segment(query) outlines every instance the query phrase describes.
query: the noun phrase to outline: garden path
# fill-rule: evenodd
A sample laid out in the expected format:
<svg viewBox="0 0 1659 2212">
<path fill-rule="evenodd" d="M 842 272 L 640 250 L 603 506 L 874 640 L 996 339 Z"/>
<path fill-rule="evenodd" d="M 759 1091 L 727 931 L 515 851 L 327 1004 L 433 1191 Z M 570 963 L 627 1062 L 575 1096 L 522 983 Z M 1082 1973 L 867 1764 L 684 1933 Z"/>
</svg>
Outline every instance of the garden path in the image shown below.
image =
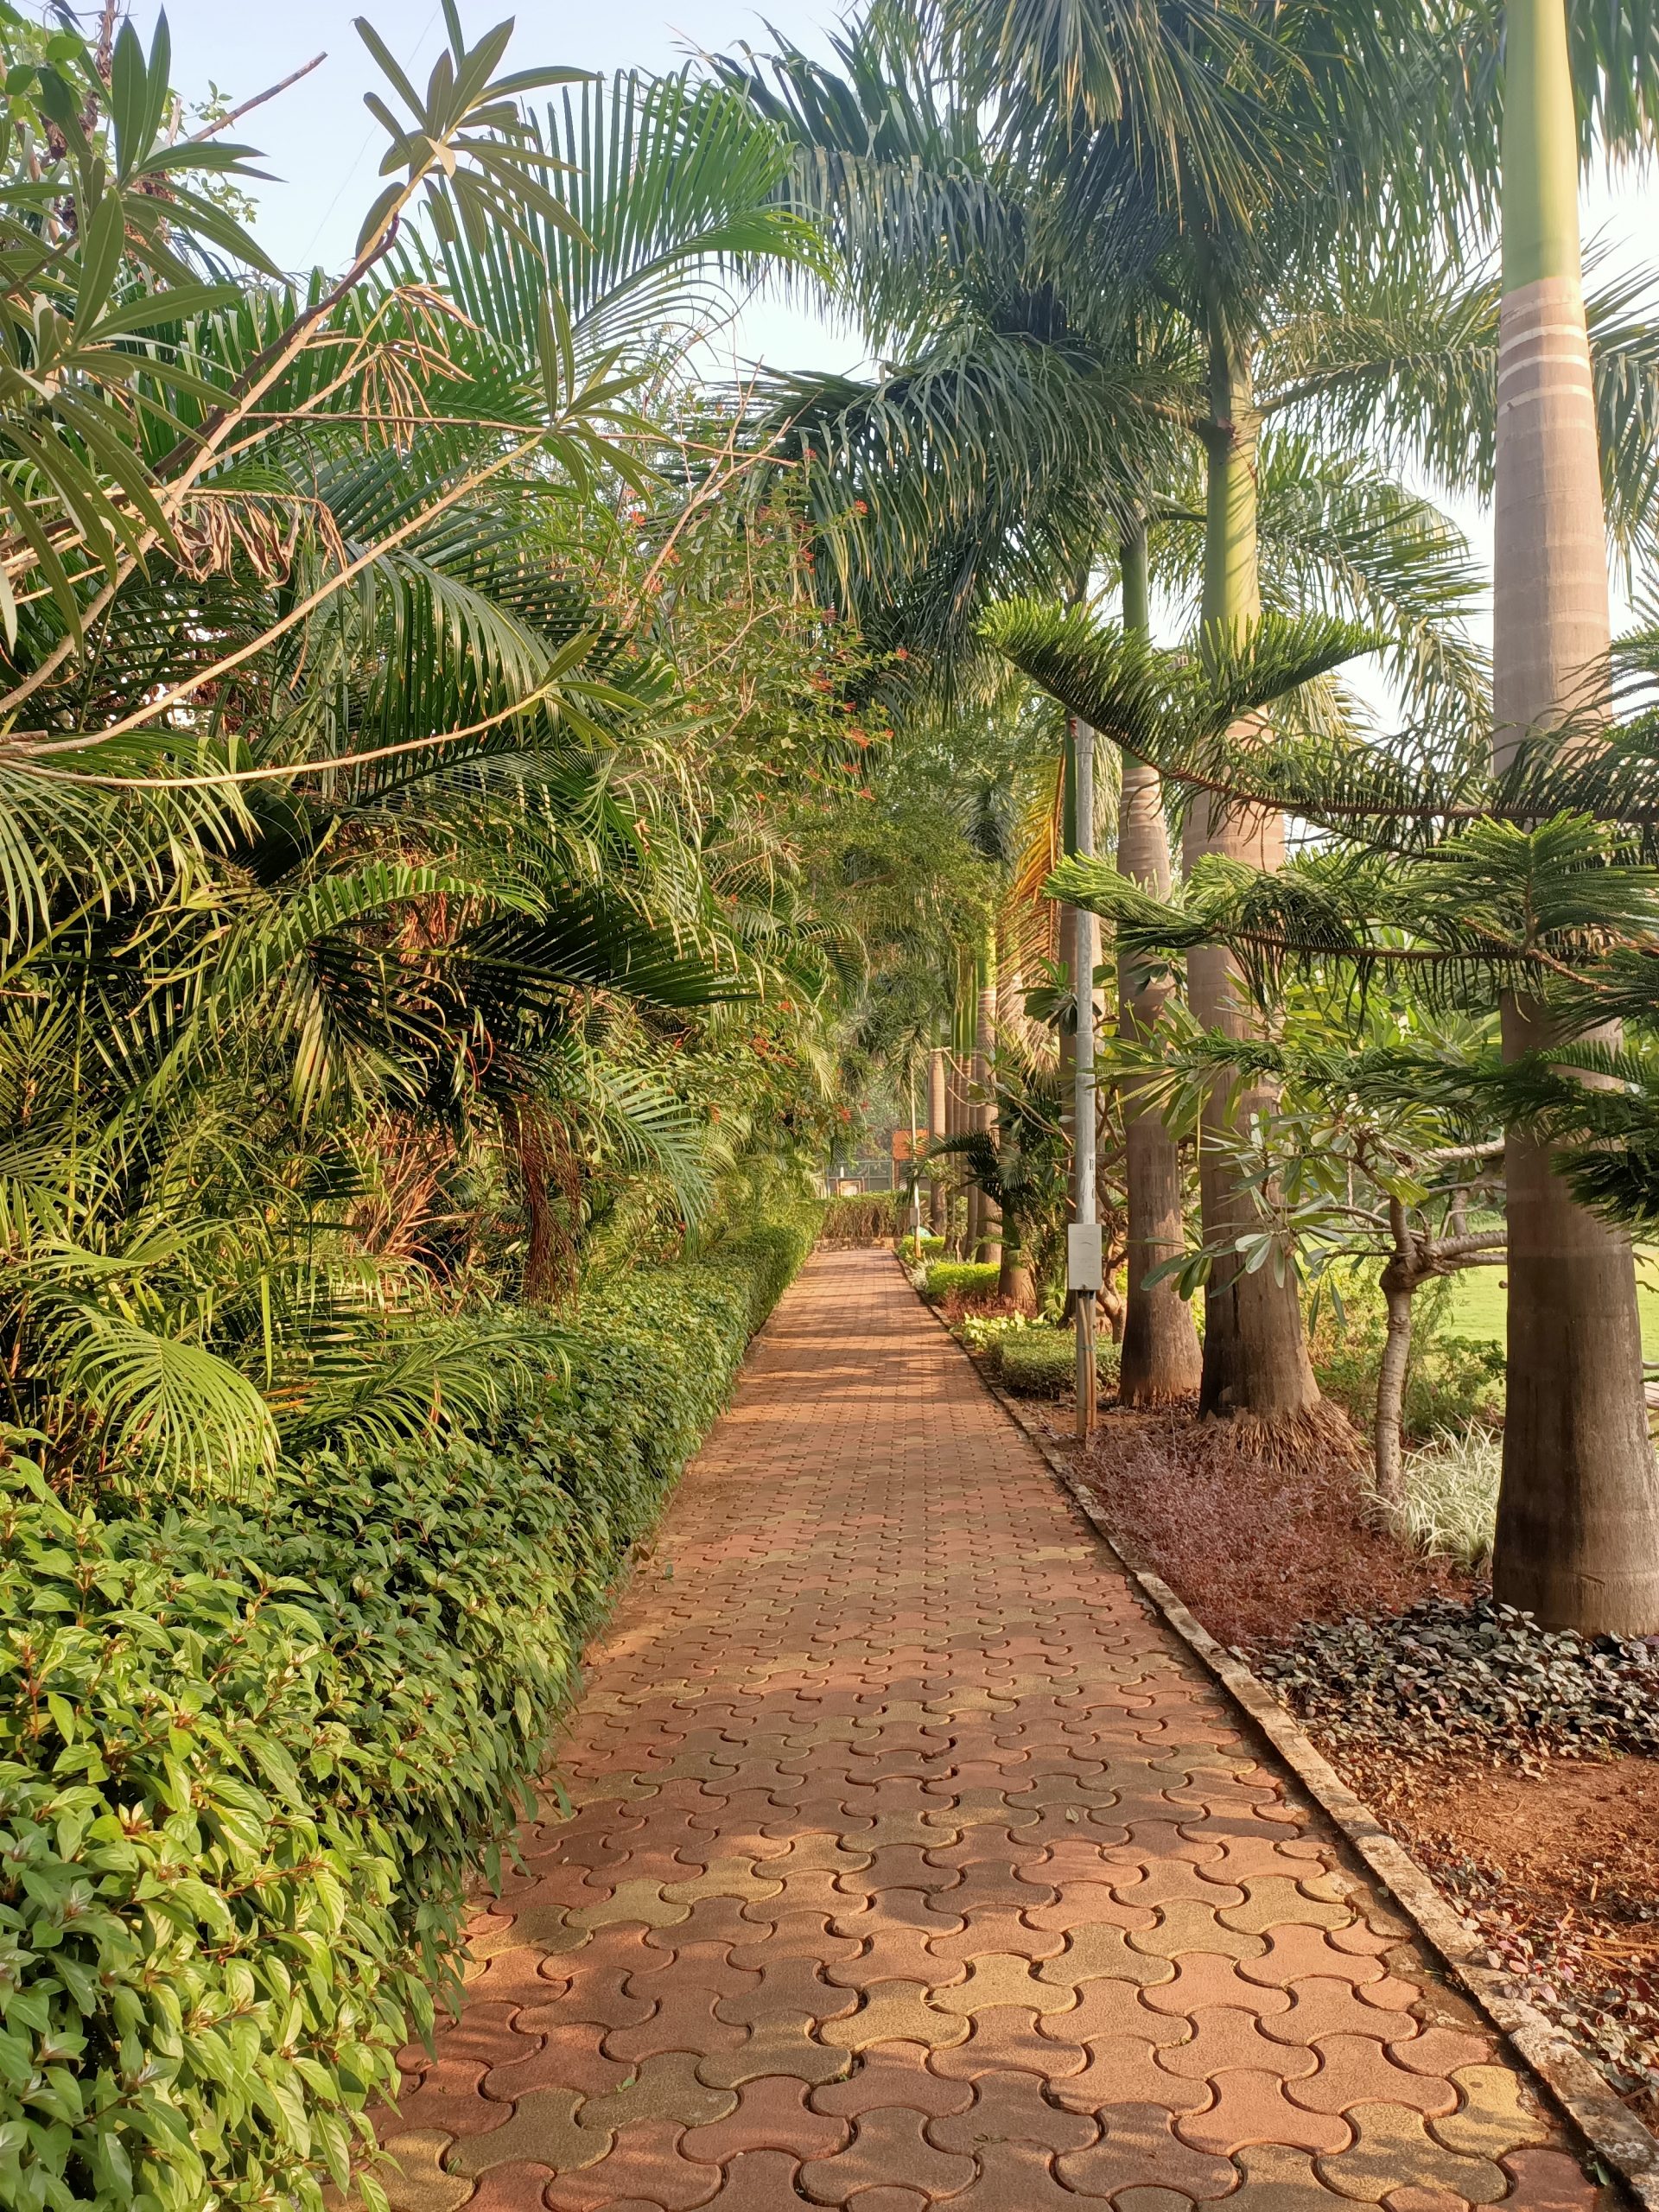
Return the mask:
<svg viewBox="0 0 1659 2212">
<path fill-rule="evenodd" d="M 1076 1516 L 1047 1470 L 883 1253 L 817 1255 L 754 1345 L 734 1405 L 689 1472 L 597 1651 L 558 1763 L 575 1811 L 524 1828 L 522 1867 L 477 1924 L 464 2014 L 409 2062 L 408 2094 L 387 2132 L 399 2212 L 788 2211 L 805 2202 L 855 2212 L 1183 2211 L 1224 2198 L 1240 2212 L 1338 2212 L 1344 2202 L 1427 2212 L 1502 2202 L 1516 2212 L 1589 2212 L 1612 2201 L 1592 2187 L 1490 2036 L 1344 1859 L 1330 1828 Z"/>
</svg>

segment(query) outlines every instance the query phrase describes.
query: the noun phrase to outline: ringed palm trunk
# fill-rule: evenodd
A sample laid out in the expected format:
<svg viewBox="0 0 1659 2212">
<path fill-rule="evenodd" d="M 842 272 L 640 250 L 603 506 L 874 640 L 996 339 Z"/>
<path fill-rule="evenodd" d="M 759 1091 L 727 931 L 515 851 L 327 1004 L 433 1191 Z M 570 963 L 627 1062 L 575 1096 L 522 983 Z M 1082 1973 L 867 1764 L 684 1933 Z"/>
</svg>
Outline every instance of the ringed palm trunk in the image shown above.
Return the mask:
<svg viewBox="0 0 1659 2212">
<path fill-rule="evenodd" d="M 957 1135 L 969 1135 L 977 1126 L 973 1095 L 976 1007 L 969 963 L 965 954 L 959 954 L 955 1013 L 957 1125 Z M 964 1164 L 957 1165 L 963 1219 L 962 1259 L 971 1262 L 976 1258 L 981 1230 L 980 1194 L 977 1185 L 968 1177 Z"/>
<path fill-rule="evenodd" d="M 995 1143 L 997 1122 L 993 1071 L 997 1001 L 997 947 L 995 924 L 988 924 L 975 963 L 975 1041 L 974 1078 L 979 1094 L 976 1127 Z M 994 1203 L 980 1193 L 978 1246 L 972 1256 L 987 1264 L 1001 1264 L 1001 1217 Z"/>
<path fill-rule="evenodd" d="M 1494 752 L 1502 769 L 1531 729 L 1555 727 L 1600 703 L 1610 632 L 1604 515 L 1580 257 L 1577 143 L 1563 0 L 1510 0 L 1507 24 L 1503 164 L 1503 283 L 1498 378 L 1494 620 Z M 1659 1491 L 1645 1417 L 1633 1254 L 1628 1243 L 1574 1203 L 1544 1146 L 1517 1130 L 1505 1142 L 1509 1300 L 1507 1408 L 1493 1571 L 1496 1596 L 1552 1624 L 1592 1632 L 1643 1635 L 1659 1628 Z M 1503 1052 L 1511 1060 L 1549 1043 L 1548 1023 L 1537 1004 L 1512 995 L 1502 1006 Z"/>
<path fill-rule="evenodd" d="M 929 1055 L 928 1130 L 930 1140 L 937 1143 L 947 1135 L 945 1071 L 945 1050 L 936 1046 Z M 936 1167 L 929 1185 L 929 1233 L 942 1236 L 945 1226 L 946 1182 Z"/>
<path fill-rule="evenodd" d="M 1207 432 L 1206 531 L 1202 616 L 1203 636 L 1217 645 L 1243 639 L 1260 617 L 1257 556 L 1257 424 L 1247 343 L 1227 328 L 1226 317 L 1211 307 L 1210 338 L 1211 423 Z M 1247 1274 L 1234 1260 L 1216 1261 L 1207 1286 L 1200 1413 L 1251 1415 L 1271 1423 L 1296 1423 L 1320 1408 L 1320 1395 L 1307 1353 L 1294 1277 L 1279 1284 L 1268 1267 Z M 1284 823 L 1278 811 L 1262 809 L 1222 810 L 1200 794 L 1188 817 L 1184 854 L 1188 869 L 1203 855 L 1220 853 L 1264 871 L 1281 868 L 1284 856 Z M 1250 1033 L 1253 1023 L 1231 956 L 1222 948 L 1204 947 L 1188 955 L 1189 1000 L 1198 1020 L 1235 1038 Z M 1206 1141 L 1200 1163 L 1201 1205 L 1205 1243 L 1227 1242 L 1255 1223 L 1254 1212 L 1229 1163 Z M 1272 1103 L 1270 1090 L 1246 1091 L 1236 1103 L 1241 1120 Z M 1252 721 L 1238 724 L 1230 737 L 1242 750 L 1255 742 L 1258 726 Z M 1202 1135 L 1206 1140 L 1218 1126 L 1216 1114 L 1206 1110 Z"/>
<path fill-rule="evenodd" d="M 1058 1060 L 1061 1101 L 1059 1120 L 1066 1160 L 1067 1223 L 1077 1219 L 1077 1147 L 1075 1141 L 1075 1030 L 1062 1024 L 1058 1039 Z M 1069 720 L 1064 746 L 1061 783 L 1060 854 L 1069 854 L 1076 849 L 1075 741 Z M 1056 906 L 1058 957 L 1068 976 L 1074 960 L 1077 935 L 1075 907 L 1063 903 Z M 1068 1289 L 1065 1306 L 1065 1319 L 1071 1320 L 1073 1297 Z"/>
<path fill-rule="evenodd" d="M 1200 1385 L 1202 1355 L 1190 1306 L 1168 1280 L 1147 1286 L 1147 1274 L 1183 1250 L 1182 1179 L 1179 1149 L 1156 1111 L 1136 1110 L 1132 1090 L 1124 1096 L 1128 1294 L 1122 1344 L 1120 1397 L 1128 1407 L 1155 1407 L 1191 1395 Z M 1117 864 L 1119 872 L 1160 898 L 1167 898 L 1171 883 L 1171 858 L 1160 779 L 1156 772 L 1124 753 L 1122 763 Z M 1154 982 L 1126 958 L 1119 957 L 1119 1035 L 1138 1041 L 1152 1035 L 1169 993 L 1168 981 Z M 1150 636 L 1145 525 L 1122 547 L 1123 614 L 1125 633 Z"/>
<path fill-rule="evenodd" d="M 1035 1308 L 1036 1289 L 1024 1221 L 1004 1208 L 1000 1211 L 1001 1249 L 998 1295 L 1022 1311 Z M 1005 958 L 999 960 L 996 981 L 996 1019 L 998 1033 L 1007 1037 L 1018 1034 L 1024 1018 L 1024 980 L 1021 966 Z"/>
</svg>

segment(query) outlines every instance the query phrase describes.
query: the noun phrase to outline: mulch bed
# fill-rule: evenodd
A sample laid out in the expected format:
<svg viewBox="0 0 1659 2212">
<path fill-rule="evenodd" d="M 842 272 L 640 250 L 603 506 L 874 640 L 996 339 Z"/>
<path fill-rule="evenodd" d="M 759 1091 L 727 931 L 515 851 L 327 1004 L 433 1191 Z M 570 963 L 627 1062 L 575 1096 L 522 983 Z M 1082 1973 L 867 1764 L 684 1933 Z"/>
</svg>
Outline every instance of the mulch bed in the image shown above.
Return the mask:
<svg viewBox="0 0 1659 2212">
<path fill-rule="evenodd" d="M 1054 1405 L 1048 1422 L 1129 1555 L 1159 1573 L 1216 1638 L 1240 1653 L 1293 1708 L 1322 1750 L 1483 1934 L 1491 1963 L 1520 1995 L 1575 2034 L 1642 2118 L 1659 2126 L 1659 1640 L 1629 1645 L 1548 1635 L 1522 1617 L 1497 1611 L 1484 1586 L 1446 1562 L 1421 1559 L 1370 1521 L 1351 1471 L 1313 1465 L 1287 1468 L 1241 1455 L 1185 1409 L 1148 1415 L 1109 1408 L 1086 1452 L 1071 1437 L 1069 1407 Z"/>
</svg>

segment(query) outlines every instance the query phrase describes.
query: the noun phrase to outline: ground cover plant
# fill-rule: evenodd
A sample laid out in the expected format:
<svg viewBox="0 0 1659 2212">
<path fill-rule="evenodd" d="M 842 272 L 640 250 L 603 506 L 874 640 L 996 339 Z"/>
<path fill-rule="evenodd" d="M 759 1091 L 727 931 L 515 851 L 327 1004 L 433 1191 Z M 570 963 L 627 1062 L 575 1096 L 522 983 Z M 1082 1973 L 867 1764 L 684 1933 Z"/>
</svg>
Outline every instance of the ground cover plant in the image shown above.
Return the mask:
<svg viewBox="0 0 1659 2212">
<path fill-rule="evenodd" d="M 995 1262 L 933 1260 L 926 1263 L 923 1279 L 923 1294 L 931 1300 L 995 1299 L 998 1294 L 999 1267 Z"/>
<path fill-rule="evenodd" d="M 1076 1373 L 1076 1346 L 1072 1332 L 1054 1328 L 1039 1328 L 1001 1338 L 995 1347 L 995 1373 L 1008 1390 L 1021 1395 L 1058 1396 L 1073 1387 Z M 1107 1337 L 1096 1344 L 1096 1363 L 1103 1389 L 1109 1393 L 1116 1389 L 1121 1361 L 1120 1348 Z"/>
</svg>

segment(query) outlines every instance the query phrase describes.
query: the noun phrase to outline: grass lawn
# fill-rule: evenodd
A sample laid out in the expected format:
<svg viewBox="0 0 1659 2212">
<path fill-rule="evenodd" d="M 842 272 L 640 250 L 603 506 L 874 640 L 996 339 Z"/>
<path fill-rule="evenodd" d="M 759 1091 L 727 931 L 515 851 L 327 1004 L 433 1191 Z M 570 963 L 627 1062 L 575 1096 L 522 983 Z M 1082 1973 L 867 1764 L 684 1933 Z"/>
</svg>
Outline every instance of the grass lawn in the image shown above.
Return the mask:
<svg viewBox="0 0 1659 2212">
<path fill-rule="evenodd" d="M 1470 1269 L 1453 1281 L 1451 1327 L 1457 1333 L 1502 1342 L 1505 1336 L 1507 1297 L 1503 1268 Z M 1637 1249 L 1638 1293 L 1644 1349 L 1649 1358 L 1659 1358 L 1659 1248 L 1649 1247 Z"/>
</svg>

